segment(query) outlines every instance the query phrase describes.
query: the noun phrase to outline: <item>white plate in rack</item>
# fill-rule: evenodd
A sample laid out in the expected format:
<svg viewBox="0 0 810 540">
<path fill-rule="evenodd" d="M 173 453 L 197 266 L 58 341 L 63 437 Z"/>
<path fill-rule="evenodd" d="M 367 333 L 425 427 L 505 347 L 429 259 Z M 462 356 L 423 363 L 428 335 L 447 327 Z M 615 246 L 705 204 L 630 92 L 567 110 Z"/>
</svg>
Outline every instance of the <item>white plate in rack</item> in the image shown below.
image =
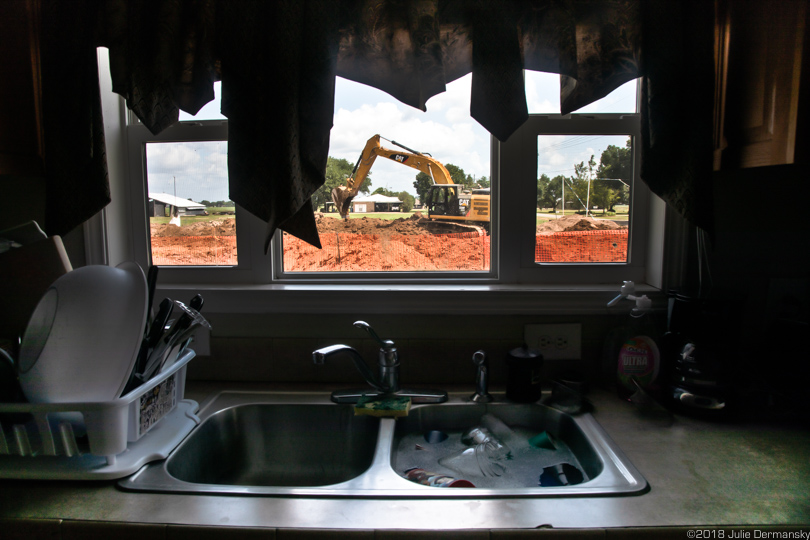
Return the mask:
<svg viewBox="0 0 810 540">
<path fill-rule="evenodd" d="M 33 403 L 47 403 L 109 401 L 118 398 L 126 385 L 137 358 L 146 323 L 148 300 L 147 282 L 143 271 L 136 262 L 124 262 L 116 267 L 93 265 L 78 268 L 58 278 L 44 294 L 31 317 L 21 344 L 18 366 L 20 384 L 27 399 Z"/>
</svg>

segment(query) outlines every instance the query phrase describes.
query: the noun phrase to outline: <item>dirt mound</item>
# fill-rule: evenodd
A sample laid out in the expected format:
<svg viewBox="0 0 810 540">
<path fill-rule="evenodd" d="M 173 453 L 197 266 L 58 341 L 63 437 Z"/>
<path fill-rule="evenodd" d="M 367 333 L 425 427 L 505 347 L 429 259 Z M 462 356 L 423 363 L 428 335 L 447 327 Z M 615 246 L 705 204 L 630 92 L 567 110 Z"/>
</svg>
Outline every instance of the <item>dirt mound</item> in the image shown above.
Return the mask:
<svg viewBox="0 0 810 540">
<path fill-rule="evenodd" d="M 319 213 L 315 213 L 316 223 L 319 233 L 344 233 L 378 235 L 422 235 L 470 232 L 476 229 L 468 225 L 433 221 L 416 212 L 410 216 L 391 220 L 369 217 L 365 217 L 344 221 L 338 217 L 332 217 Z M 212 236 L 235 236 L 235 218 L 224 218 L 185 224 L 180 227 L 170 224 L 153 224 L 151 228 L 152 237 Z"/>
<path fill-rule="evenodd" d="M 473 229 L 465 225 L 433 221 L 423 216 L 420 212 L 416 212 L 410 216 L 391 220 L 369 217 L 365 217 L 344 221 L 338 217 L 331 217 L 315 212 L 315 219 L 319 233 L 343 233 L 385 235 L 408 235 L 441 234 L 469 232 Z"/>
<path fill-rule="evenodd" d="M 613 221 L 606 219 L 599 219 L 578 215 L 570 215 L 557 219 L 553 219 L 537 226 L 537 234 L 549 234 L 557 232 L 601 230 L 623 229 L 628 227 L 619 225 Z"/>
<path fill-rule="evenodd" d="M 180 227 L 172 224 L 151 224 L 151 236 L 156 237 L 200 236 L 236 236 L 235 222 L 235 218 L 227 218 L 184 224 Z"/>
</svg>

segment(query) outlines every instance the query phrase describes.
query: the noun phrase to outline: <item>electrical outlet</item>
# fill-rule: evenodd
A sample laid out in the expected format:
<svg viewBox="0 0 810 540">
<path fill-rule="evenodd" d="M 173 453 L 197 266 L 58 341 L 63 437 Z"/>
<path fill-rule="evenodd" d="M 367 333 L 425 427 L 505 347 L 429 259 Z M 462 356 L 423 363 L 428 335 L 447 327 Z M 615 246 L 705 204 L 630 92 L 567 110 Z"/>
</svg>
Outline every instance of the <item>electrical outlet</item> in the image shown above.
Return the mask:
<svg viewBox="0 0 810 540">
<path fill-rule="evenodd" d="M 581 359 L 581 323 L 567 323 L 565 324 L 529 324 L 525 326 L 524 337 L 527 347 L 541 351 L 545 360 L 564 359 Z"/>
</svg>

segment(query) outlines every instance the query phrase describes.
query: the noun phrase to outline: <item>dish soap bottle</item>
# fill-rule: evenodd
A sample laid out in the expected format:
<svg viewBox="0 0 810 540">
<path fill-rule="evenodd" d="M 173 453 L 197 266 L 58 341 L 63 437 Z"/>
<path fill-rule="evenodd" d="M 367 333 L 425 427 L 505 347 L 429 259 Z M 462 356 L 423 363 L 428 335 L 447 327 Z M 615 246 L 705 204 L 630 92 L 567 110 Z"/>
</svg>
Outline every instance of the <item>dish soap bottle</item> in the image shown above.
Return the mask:
<svg viewBox="0 0 810 540">
<path fill-rule="evenodd" d="M 657 332 L 652 313 L 652 301 L 645 295 L 629 299 L 635 300 L 636 304 L 630 313 L 630 318 L 628 326 L 629 331 L 618 352 L 617 367 L 617 392 L 622 399 L 629 399 L 631 395 L 637 391 L 636 383 L 649 394 L 655 397 L 660 393 L 660 382 L 658 378 L 661 368 L 661 359 L 660 352 L 657 342 Z"/>
<path fill-rule="evenodd" d="M 615 369 L 616 390 L 620 398 L 628 400 L 638 390 L 637 385 L 654 397 L 660 397 L 661 384 L 659 378 L 661 371 L 661 358 L 658 333 L 652 310 L 652 302 L 646 295 L 634 296 L 633 282 L 625 282 L 620 295 L 607 305 L 614 305 L 623 298 L 635 301 L 635 306 L 631 309 L 627 324 L 611 335 L 610 344 L 607 348 Z"/>
</svg>

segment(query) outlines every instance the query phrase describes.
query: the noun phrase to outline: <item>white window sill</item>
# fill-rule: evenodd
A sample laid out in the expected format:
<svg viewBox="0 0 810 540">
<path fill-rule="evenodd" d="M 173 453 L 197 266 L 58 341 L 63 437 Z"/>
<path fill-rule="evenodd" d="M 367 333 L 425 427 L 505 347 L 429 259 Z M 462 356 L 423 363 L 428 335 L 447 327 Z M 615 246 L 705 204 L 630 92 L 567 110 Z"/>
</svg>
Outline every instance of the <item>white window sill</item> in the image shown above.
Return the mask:
<svg viewBox="0 0 810 540">
<path fill-rule="evenodd" d="M 199 293 L 205 297 L 205 313 L 271 313 L 285 314 L 300 313 L 337 314 L 347 313 L 390 314 L 443 314 L 458 315 L 481 314 L 605 314 L 611 312 L 605 305 L 618 294 L 621 283 L 610 285 L 572 286 L 480 285 L 395 285 L 353 284 L 331 285 L 298 284 L 238 285 L 203 285 L 185 284 L 161 285 L 156 292 L 156 298 L 168 297 L 177 299 L 190 298 Z M 665 305 L 663 293 L 654 287 L 638 284 L 636 290 L 638 294 L 646 294 L 652 298 L 655 306 Z"/>
</svg>

